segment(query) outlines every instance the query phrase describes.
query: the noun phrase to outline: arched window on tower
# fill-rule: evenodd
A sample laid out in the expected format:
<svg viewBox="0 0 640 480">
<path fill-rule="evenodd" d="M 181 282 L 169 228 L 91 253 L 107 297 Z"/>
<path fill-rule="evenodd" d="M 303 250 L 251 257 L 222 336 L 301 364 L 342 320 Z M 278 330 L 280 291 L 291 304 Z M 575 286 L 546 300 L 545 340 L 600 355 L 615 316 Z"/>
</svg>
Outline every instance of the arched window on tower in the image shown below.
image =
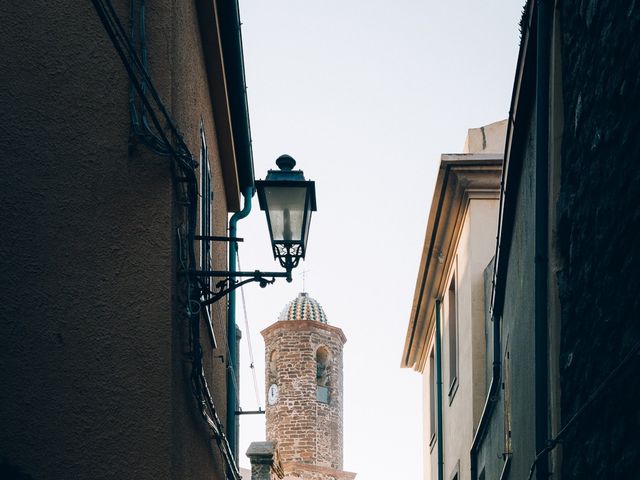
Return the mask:
<svg viewBox="0 0 640 480">
<path fill-rule="evenodd" d="M 330 353 L 328 349 L 322 346 L 317 349 L 316 354 L 316 381 L 317 385 L 316 390 L 316 398 L 318 402 L 329 404 L 330 371 Z"/>
</svg>

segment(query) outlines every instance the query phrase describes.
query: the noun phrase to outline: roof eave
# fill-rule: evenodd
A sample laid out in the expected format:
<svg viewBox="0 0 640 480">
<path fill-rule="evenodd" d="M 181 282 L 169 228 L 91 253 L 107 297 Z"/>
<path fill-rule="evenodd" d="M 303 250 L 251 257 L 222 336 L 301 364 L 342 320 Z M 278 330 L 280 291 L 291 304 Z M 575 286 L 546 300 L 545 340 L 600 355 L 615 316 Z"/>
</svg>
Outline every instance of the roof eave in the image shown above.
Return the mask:
<svg viewBox="0 0 640 480">
<path fill-rule="evenodd" d="M 240 207 L 240 192 L 249 187 L 253 187 L 254 177 L 252 148 L 244 73 L 244 62 L 240 32 L 237 0 L 222 3 L 218 0 L 196 0 L 196 4 L 211 102 L 220 157 L 228 211 L 238 211 Z"/>
<path fill-rule="evenodd" d="M 409 322 L 405 339 L 401 367 L 421 371 L 424 367 L 428 344 L 433 328 L 435 300 L 443 289 L 446 274 L 450 269 L 468 205 L 470 192 L 485 191 L 497 195 L 502 165 L 502 154 L 442 154 L 431 206 L 414 294 Z"/>
</svg>

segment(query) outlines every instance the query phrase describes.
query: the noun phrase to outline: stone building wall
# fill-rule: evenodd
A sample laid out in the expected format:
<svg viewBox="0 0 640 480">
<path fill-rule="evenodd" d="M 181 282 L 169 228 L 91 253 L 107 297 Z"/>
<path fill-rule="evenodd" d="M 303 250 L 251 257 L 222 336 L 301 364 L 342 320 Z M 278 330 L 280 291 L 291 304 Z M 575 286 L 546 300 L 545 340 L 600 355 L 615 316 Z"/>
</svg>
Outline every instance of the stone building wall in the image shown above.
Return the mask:
<svg viewBox="0 0 640 480">
<path fill-rule="evenodd" d="M 278 400 L 275 405 L 268 405 L 266 411 L 267 440 L 276 443 L 279 454 L 283 462 L 299 462 L 339 470 L 343 468 L 343 404 L 342 349 L 345 339 L 340 329 L 313 321 L 279 321 L 262 332 L 265 339 L 267 372 L 266 377 L 266 390 L 274 382 L 279 388 Z M 316 399 L 316 350 L 321 347 L 327 348 L 330 353 L 328 372 L 329 404 L 321 402 Z M 272 357 L 274 351 L 277 360 Z"/>
<path fill-rule="evenodd" d="M 562 37 L 564 108 L 561 191 L 557 214 L 560 218 L 560 247 L 564 266 L 558 278 L 562 313 L 561 353 L 562 425 L 566 424 L 640 339 L 640 296 L 638 292 L 638 275 L 640 271 L 640 209 L 637 204 L 640 193 L 640 117 L 638 113 L 640 102 L 640 3 L 614 0 L 560 2 Z M 640 443 L 637 438 L 640 427 L 640 390 L 637 385 L 638 354 L 608 383 L 605 390 L 569 431 L 562 445 L 563 479 L 637 478 L 640 467 Z"/>
</svg>

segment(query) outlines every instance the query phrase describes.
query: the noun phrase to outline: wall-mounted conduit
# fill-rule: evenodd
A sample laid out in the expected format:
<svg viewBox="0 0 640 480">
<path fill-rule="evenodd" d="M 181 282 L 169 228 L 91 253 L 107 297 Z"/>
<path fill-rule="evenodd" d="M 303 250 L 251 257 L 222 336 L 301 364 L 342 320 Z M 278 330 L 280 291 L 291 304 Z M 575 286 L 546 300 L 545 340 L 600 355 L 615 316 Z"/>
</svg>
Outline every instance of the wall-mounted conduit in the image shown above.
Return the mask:
<svg viewBox="0 0 640 480">
<path fill-rule="evenodd" d="M 191 325 L 190 336 L 192 363 L 191 386 L 201 415 L 221 453 L 226 466 L 227 478 L 234 480 L 241 480 L 233 452 L 225 434 L 208 386 L 202 362 L 202 349 L 200 343 L 200 307 L 199 300 L 200 288 L 192 283 L 189 272 L 196 268 L 195 242 L 198 190 L 196 175 L 197 163 L 161 99 L 148 73 L 146 66 L 146 45 L 144 41 L 144 1 L 140 8 L 140 40 L 143 58 L 139 56 L 134 43 L 134 28 L 132 24 L 128 34 L 109 0 L 91 0 L 103 26 L 126 70 L 130 80 L 130 98 L 132 134 L 157 154 L 170 157 L 174 184 L 177 191 L 178 205 L 184 209 L 185 224 L 177 228 L 179 257 L 186 288 L 186 312 Z M 133 22 L 135 7 L 132 0 L 131 9 Z M 160 117 L 167 126 L 168 134 L 163 127 Z M 147 114 L 151 121 L 151 126 L 147 120 Z"/>
</svg>

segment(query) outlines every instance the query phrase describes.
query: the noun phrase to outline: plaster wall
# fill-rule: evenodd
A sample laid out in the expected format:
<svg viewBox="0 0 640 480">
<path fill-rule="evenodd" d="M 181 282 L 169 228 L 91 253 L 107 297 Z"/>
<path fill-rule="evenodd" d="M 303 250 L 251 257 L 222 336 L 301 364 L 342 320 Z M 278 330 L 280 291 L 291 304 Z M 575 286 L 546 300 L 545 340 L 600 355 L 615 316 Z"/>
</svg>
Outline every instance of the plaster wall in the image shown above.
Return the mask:
<svg viewBox="0 0 640 480">
<path fill-rule="evenodd" d="M 456 277 L 458 324 L 458 368 L 457 385 L 448 396 L 451 383 L 449 375 L 450 367 L 448 300 L 446 289 L 443 294 L 442 315 L 442 337 L 444 472 L 447 478 L 459 467 L 459 479 L 469 479 L 469 452 L 486 393 L 485 377 L 484 292 L 484 269 L 494 253 L 494 241 L 497 224 L 498 198 L 486 198 L 470 198 L 457 247 L 454 264 L 447 278 Z M 437 446 L 435 441 L 430 445 L 431 429 L 429 425 L 431 395 L 435 393 L 431 385 L 428 359 L 423 374 L 423 407 L 424 429 L 423 442 L 425 454 L 424 471 L 426 479 L 437 479 Z M 429 352 L 434 347 L 431 339 Z M 446 284 L 447 289 L 450 279 Z"/>
<path fill-rule="evenodd" d="M 499 121 L 477 128 L 469 129 L 467 135 L 463 149 L 463 153 L 492 153 L 503 154 L 505 147 L 505 138 L 507 126 L 507 119 Z"/>
<path fill-rule="evenodd" d="M 521 179 L 517 188 L 517 203 L 512 242 L 508 262 L 504 309 L 501 321 L 502 380 L 506 387 L 498 390 L 500 398 L 489 423 L 488 433 L 481 444 L 478 455 L 478 472 L 485 470 L 486 478 L 499 478 L 504 465 L 504 454 L 511 453 L 511 464 L 508 478 L 516 479 L 527 478 L 532 463 L 535 457 L 534 367 L 535 363 L 534 348 L 534 234 L 535 152 L 535 112 L 530 116 L 523 153 L 523 162 Z M 507 435 L 504 417 L 511 414 L 511 449 L 507 447 L 505 440 Z M 505 401 L 505 390 L 508 390 L 508 397 Z"/>
<path fill-rule="evenodd" d="M 471 310 L 471 288 L 469 263 L 470 247 L 470 219 L 468 213 L 464 221 L 457 248 L 454 263 L 445 287 L 442 309 L 442 368 L 443 390 L 443 425 L 444 473 L 446 478 L 450 478 L 458 464 L 462 473 L 467 471 L 468 444 L 471 438 L 472 420 L 472 381 L 471 334 L 472 325 Z M 455 277 L 458 342 L 458 361 L 457 384 L 452 388 L 452 379 L 450 373 L 450 345 L 451 323 L 456 320 L 449 317 L 450 307 L 447 292 L 451 279 Z"/>
<path fill-rule="evenodd" d="M 184 318 L 176 289 L 176 228 L 180 215 L 176 208 L 169 161 L 139 146 L 129 149 L 128 77 L 90 2 L 67 4 L 37 1 L 6 4 L 0 38 L 4 53 L 0 73 L 3 79 L 0 100 L 4 117 L 0 143 L 4 152 L 0 168 L 0 205 L 4 225 L 0 233 L 0 256 L 3 263 L 0 353 L 2 369 L 0 449 L 3 460 L 36 479 L 179 478 L 223 478 L 221 463 L 196 415 L 188 383 Z M 152 78 L 193 153 L 199 151 L 199 121 L 205 119 L 215 194 L 214 232 L 225 234 L 226 206 L 194 3 L 159 0 L 148 7 L 147 30 Z M 225 388 L 223 364 L 209 378 L 223 421 Z M 205 344 L 205 365 L 213 372 L 220 361 Z M 219 346 L 225 346 L 224 325 L 218 310 L 215 322 Z M 128 2 L 114 3 L 123 21 L 128 22 Z M 215 246 L 217 266 L 225 265 L 224 247 Z"/>
<path fill-rule="evenodd" d="M 437 478 L 437 459 L 436 440 L 431 441 L 432 437 L 432 427 L 430 424 L 430 408 L 431 397 L 433 396 L 434 406 L 436 403 L 435 392 L 433 388 L 433 383 L 430 377 L 430 369 L 429 365 L 430 359 L 428 359 L 426 367 L 422 374 L 422 404 L 423 436 L 422 442 L 423 452 L 423 479 L 428 480 Z M 434 351 L 433 334 L 428 342 L 428 352 Z"/>
<path fill-rule="evenodd" d="M 486 347 L 488 340 L 485 329 L 486 312 L 485 307 L 485 287 L 484 272 L 495 252 L 495 238 L 498 222 L 499 199 L 497 193 L 488 198 L 476 198 L 471 200 L 469 208 L 470 230 L 469 255 L 470 285 L 471 294 L 470 305 L 471 323 L 469 331 L 464 333 L 471 335 L 471 347 L 472 415 L 473 433 L 475 433 L 483 409 L 487 391 L 487 377 L 491 377 L 491 371 L 486 369 Z"/>
</svg>

